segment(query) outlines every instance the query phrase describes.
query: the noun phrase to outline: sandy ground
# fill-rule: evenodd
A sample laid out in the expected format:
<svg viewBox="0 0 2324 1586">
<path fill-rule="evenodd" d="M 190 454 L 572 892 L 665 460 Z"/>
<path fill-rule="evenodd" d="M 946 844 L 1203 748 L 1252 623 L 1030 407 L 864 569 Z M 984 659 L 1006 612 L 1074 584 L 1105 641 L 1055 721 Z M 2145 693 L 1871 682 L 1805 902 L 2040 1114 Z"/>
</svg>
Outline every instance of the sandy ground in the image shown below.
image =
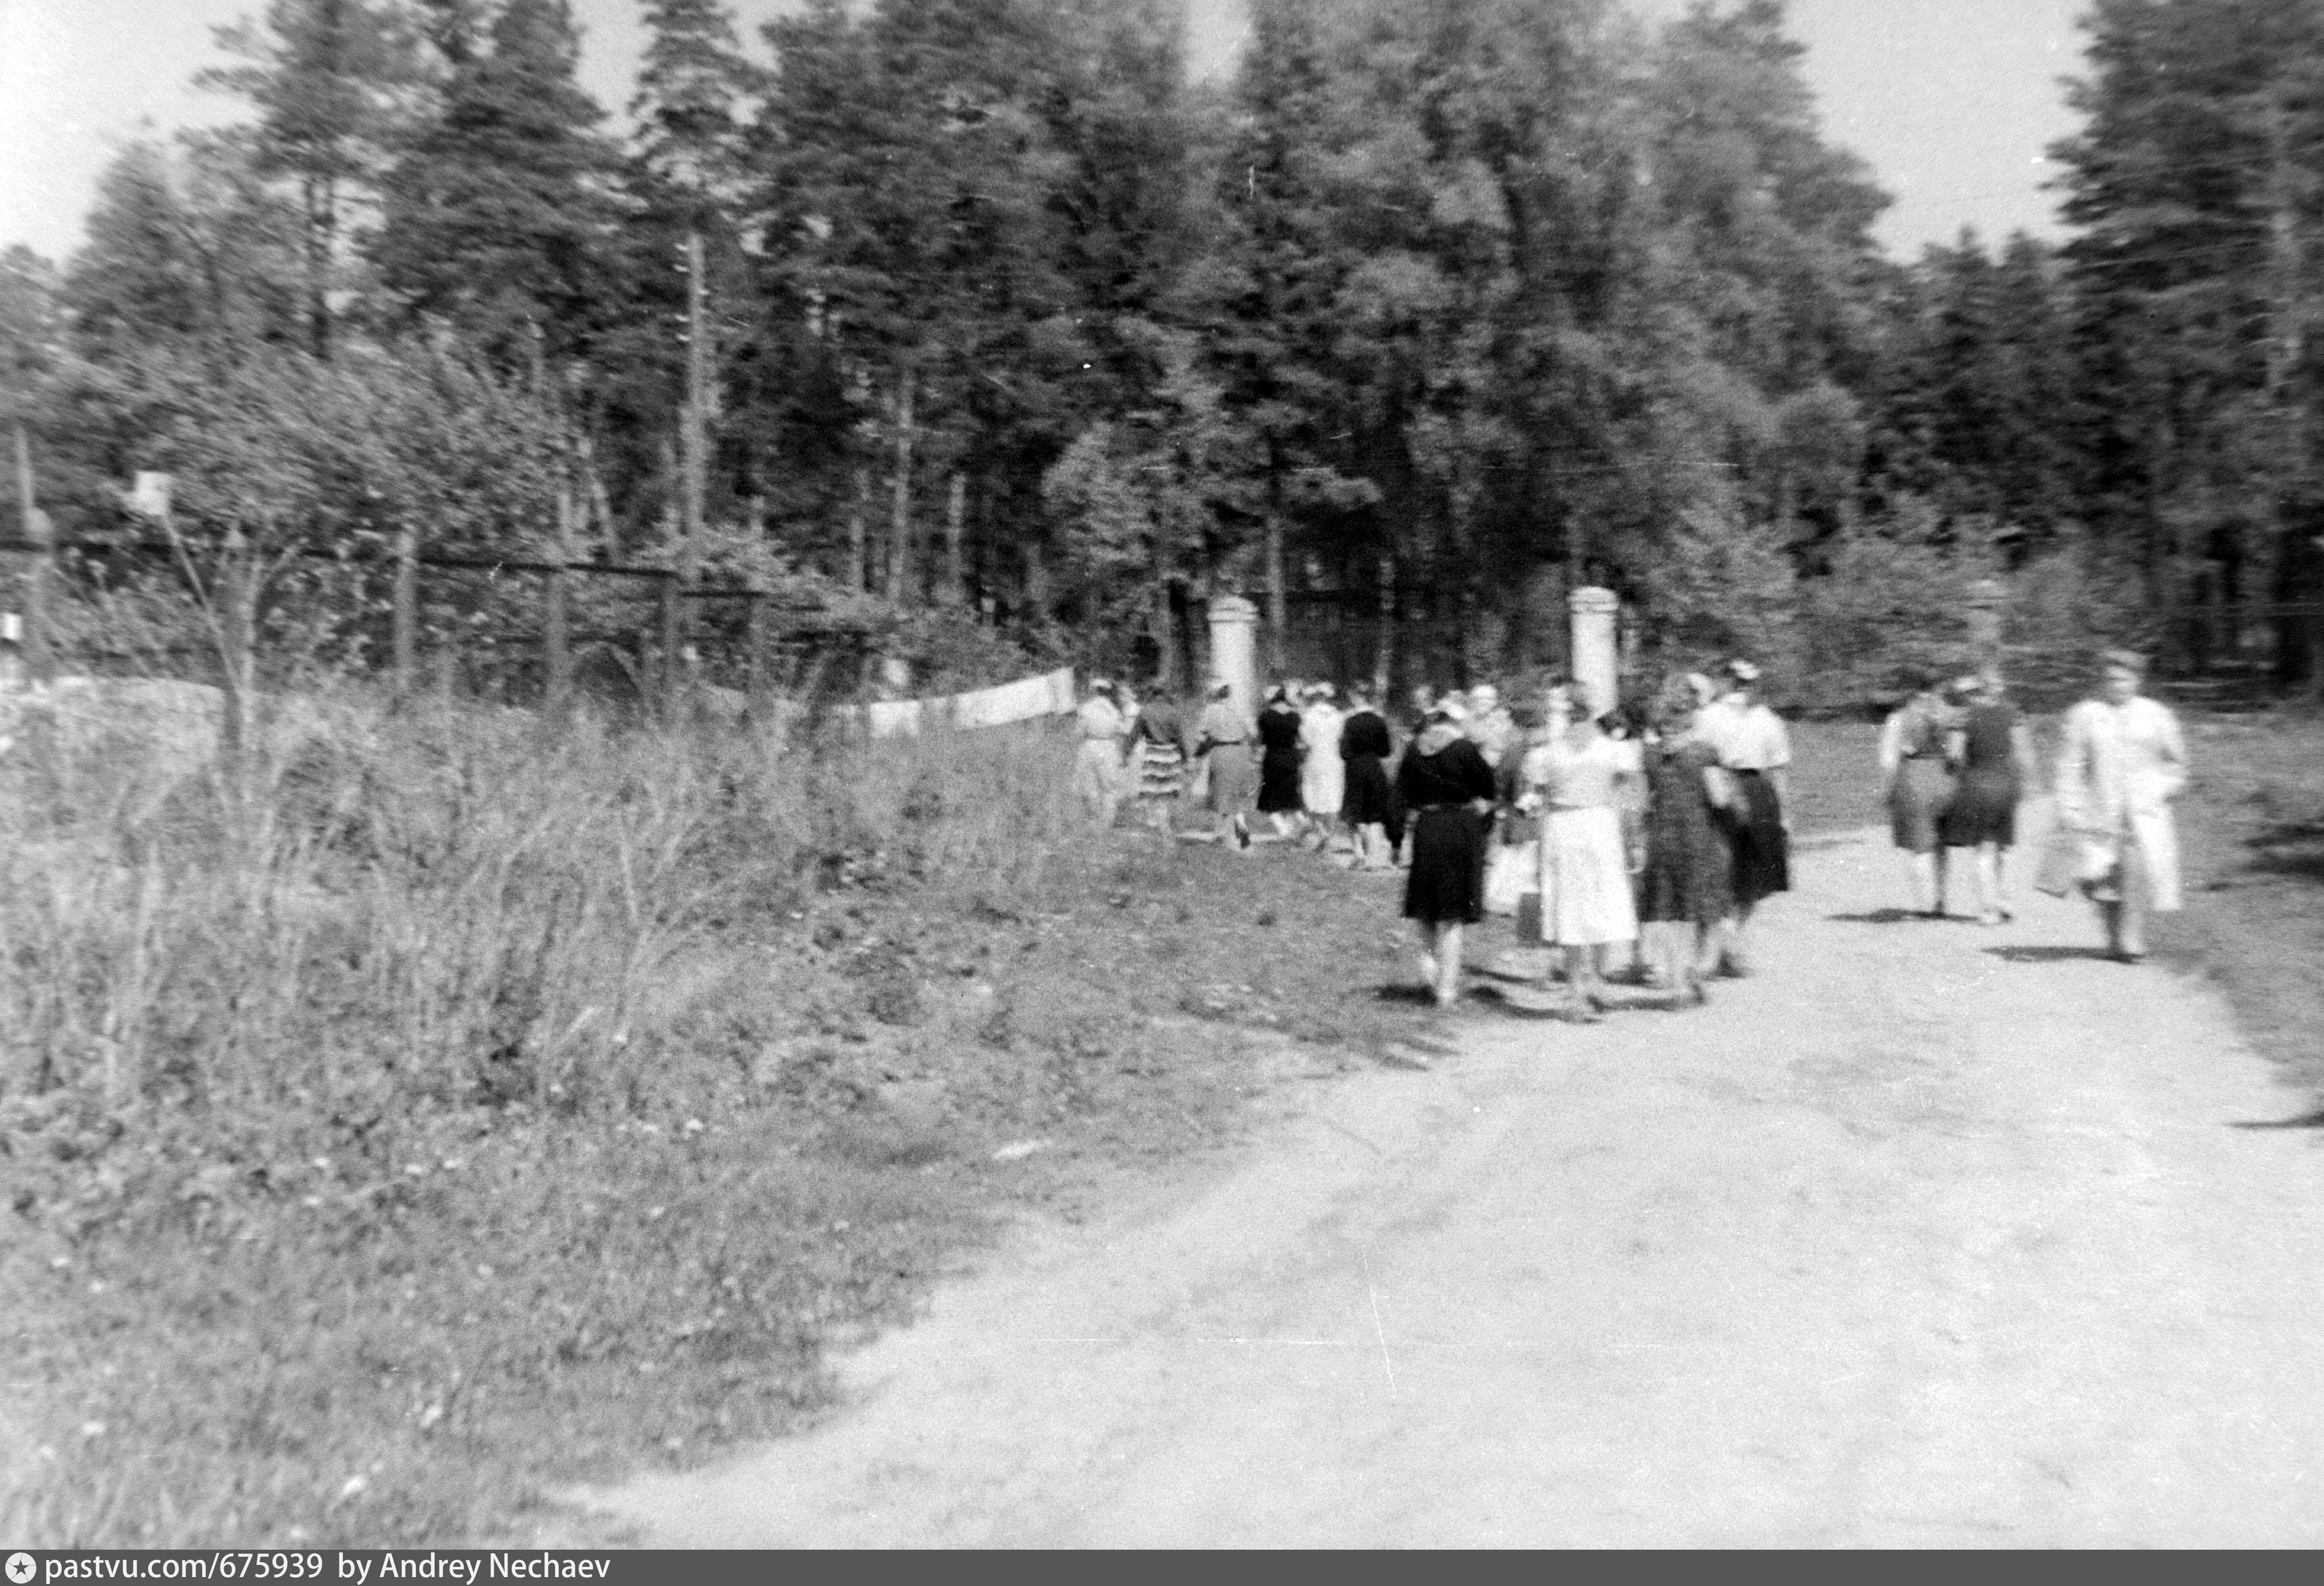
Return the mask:
<svg viewBox="0 0 2324 1586">
<path fill-rule="evenodd" d="M 1807 846 L 1795 890 L 1765 916 L 1753 979 L 1720 984 L 1707 1010 L 1625 1013 L 1593 1028 L 1462 1014 L 1456 1052 L 1426 1072 L 1381 1071 L 1276 1093 L 1273 1117 L 1231 1165 L 1078 1228 L 1028 1227 L 980 1276 L 941 1291 L 929 1315 L 845 1363 L 860 1401 L 818 1431 L 713 1470 L 586 1495 L 652 1545 L 2207 1545 L 2324 1544 L 2324 1157 L 2316 1130 L 2237 1129 L 2306 1110 L 2239 1040 L 2223 1005 L 2195 984 L 2090 955 L 2088 911 L 2024 891 L 2015 925 L 1885 920 L 1904 890 L 1898 860 L 1869 833 Z"/>
</svg>

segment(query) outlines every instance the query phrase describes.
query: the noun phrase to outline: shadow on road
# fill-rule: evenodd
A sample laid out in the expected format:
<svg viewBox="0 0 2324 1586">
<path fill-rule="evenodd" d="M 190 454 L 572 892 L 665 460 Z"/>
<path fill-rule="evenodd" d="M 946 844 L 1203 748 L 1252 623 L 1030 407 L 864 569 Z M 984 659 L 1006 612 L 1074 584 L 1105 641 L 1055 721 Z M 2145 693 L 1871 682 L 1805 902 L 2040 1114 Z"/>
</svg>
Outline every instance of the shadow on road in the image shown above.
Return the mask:
<svg viewBox="0 0 2324 1586">
<path fill-rule="evenodd" d="M 1932 916 L 1917 910 L 1892 907 L 1878 908 L 1866 912 L 1833 914 L 1825 917 L 1827 921 L 1840 923 L 1856 923 L 1883 925 L 1927 922 L 1935 923 L 1952 917 Z"/>
<path fill-rule="evenodd" d="M 2233 1122 L 2229 1127 L 2246 1130 L 2267 1130 L 2324 1129 L 2324 1108 L 2306 1114 L 2284 1120 L 2243 1120 Z"/>
<path fill-rule="evenodd" d="M 1999 946 L 1984 949 L 1987 954 L 2015 964 L 2036 964 L 2084 960 L 2112 961 L 2109 954 L 2102 946 L 2044 945 L 2041 946 Z"/>
</svg>

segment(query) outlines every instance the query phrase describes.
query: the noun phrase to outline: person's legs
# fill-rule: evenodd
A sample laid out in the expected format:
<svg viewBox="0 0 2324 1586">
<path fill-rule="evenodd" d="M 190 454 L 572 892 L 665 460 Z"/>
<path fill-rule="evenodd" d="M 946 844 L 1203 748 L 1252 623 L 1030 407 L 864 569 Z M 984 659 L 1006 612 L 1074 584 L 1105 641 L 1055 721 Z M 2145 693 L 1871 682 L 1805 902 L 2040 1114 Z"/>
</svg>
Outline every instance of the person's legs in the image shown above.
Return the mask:
<svg viewBox="0 0 2324 1586">
<path fill-rule="evenodd" d="M 1434 996 L 1441 978 L 1439 957 L 1441 947 L 1439 926 L 1434 921 L 1421 920 L 1416 922 L 1422 944 L 1418 963 L 1425 988 Z"/>
<path fill-rule="evenodd" d="M 1974 870 L 1979 921 L 1988 924 L 1999 923 L 2002 917 L 1999 881 L 1999 851 L 1996 843 L 1980 843 L 1974 851 Z"/>
<path fill-rule="evenodd" d="M 1436 1000 L 1440 1006 L 1451 1006 L 1458 1002 L 1463 965 L 1462 955 L 1464 927 L 1460 921 L 1448 921 L 1438 927 L 1435 955 L 1439 974 L 1436 989 Z"/>
<path fill-rule="evenodd" d="M 1602 949 L 1595 944 L 1566 947 L 1568 982 L 1577 1011 L 1594 1016 L 1603 1004 L 1603 984 L 1600 974 L 1599 955 Z"/>
<path fill-rule="evenodd" d="M 2123 844 L 2121 868 L 2118 937 L 2116 945 L 2120 955 L 2134 960 L 2144 957 L 2147 952 L 2146 926 L 2151 905 L 2151 889 L 2142 850 L 2135 840 Z"/>
<path fill-rule="evenodd" d="M 1933 854 L 1926 853 L 1914 852 L 1908 857 L 1912 879 L 1915 912 L 1925 916 L 1932 912 L 1935 894 Z"/>
<path fill-rule="evenodd" d="M 2007 870 L 2009 848 L 1997 843 L 1990 845 L 1994 906 L 2002 920 L 2014 919 L 2014 908 L 2009 892 Z"/>
</svg>

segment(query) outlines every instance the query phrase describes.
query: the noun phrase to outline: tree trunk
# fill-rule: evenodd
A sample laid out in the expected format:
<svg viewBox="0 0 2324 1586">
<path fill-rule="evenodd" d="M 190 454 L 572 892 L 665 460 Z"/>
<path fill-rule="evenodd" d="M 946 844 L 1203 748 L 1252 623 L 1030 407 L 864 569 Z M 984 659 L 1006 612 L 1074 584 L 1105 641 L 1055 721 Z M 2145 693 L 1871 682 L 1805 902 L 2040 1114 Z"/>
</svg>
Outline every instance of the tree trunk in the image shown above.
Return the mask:
<svg viewBox="0 0 2324 1586">
<path fill-rule="evenodd" d="M 1279 679 L 1286 669 L 1287 626 L 1287 594 L 1280 494 L 1280 457 L 1270 456 L 1264 521 L 1264 566 L 1268 636 L 1268 655 L 1270 671 Z"/>
<path fill-rule="evenodd" d="M 1388 704 L 1395 664 L 1397 613 L 1397 561 L 1393 553 L 1383 553 L 1379 558 L 1379 581 L 1378 595 L 1378 616 L 1379 623 L 1373 674 L 1373 684 L 1378 703 L 1384 707 Z"/>
<path fill-rule="evenodd" d="M 1156 580 L 1154 586 L 1153 629 L 1157 649 L 1157 688 L 1167 695 L 1179 686 L 1180 675 L 1176 627 L 1172 598 L 1173 581 L 1167 577 Z"/>
<path fill-rule="evenodd" d="M 328 300 L 328 280 L 337 227 L 337 196 L 335 180 L 327 177 L 309 177 L 304 182 L 303 200 L 306 213 L 305 259 L 310 351 L 319 362 L 330 359 L 333 328 Z"/>
<path fill-rule="evenodd" d="M 945 604 L 954 606 L 964 603 L 966 596 L 966 574 L 964 558 L 964 537 L 967 483 L 964 473 L 956 469 L 950 475 L 945 525 L 945 562 L 942 596 Z"/>
<path fill-rule="evenodd" d="M 890 600 L 902 602 L 912 589 L 914 576 L 910 524 L 910 492 L 916 385 L 916 371 L 908 366 L 901 376 L 896 415 L 896 445 L 890 549 L 886 593 Z"/>
<path fill-rule="evenodd" d="M 870 485 L 868 466 L 859 463 L 854 469 L 853 493 L 847 522 L 848 541 L 847 587 L 859 592 L 868 591 L 871 586 L 866 530 Z"/>
</svg>

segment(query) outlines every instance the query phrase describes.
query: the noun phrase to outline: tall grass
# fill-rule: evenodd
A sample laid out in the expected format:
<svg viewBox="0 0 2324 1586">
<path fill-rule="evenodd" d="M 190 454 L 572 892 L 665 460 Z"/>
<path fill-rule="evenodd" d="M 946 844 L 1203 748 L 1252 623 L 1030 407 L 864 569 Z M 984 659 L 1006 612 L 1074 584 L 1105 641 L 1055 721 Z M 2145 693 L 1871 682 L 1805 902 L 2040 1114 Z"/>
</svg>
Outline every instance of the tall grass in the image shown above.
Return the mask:
<svg viewBox="0 0 2324 1586">
<path fill-rule="evenodd" d="M 816 1039 L 844 1034 L 835 967 L 810 937 L 815 899 L 838 890 L 936 914 L 1021 917 L 1093 841 L 1065 800 L 1067 746 L 1038 728 L 890 744 L 788 749 L 763 735 L 614 729 L 587 718 L 552 731 L 527 714 L 446 708 L 400 716 L 354 696 L 309 704 L 232 767 L 146 733 L 25 731 L 0 765 L 0 1148 L 13 1227 L 0 1266 L 20 1306 L 17 1387 L 39 1442 L 30 1473 L 0 1510 L 13 1537 L 48 1545 L 476 1538 L 505 1532 L 514 1497 L 479 1487 L 479 1471 L 558 1480 L 599 1463 L 782 1425 L 821 1401 L 818 1347 L 831 1330 L 901 1314 L 928 1242 L 960 1237 L 942 1139 L 825 1127 Z M 955 1046 L 967 1050 L 988 1011 L 964 999 Z"/>
</svg>

